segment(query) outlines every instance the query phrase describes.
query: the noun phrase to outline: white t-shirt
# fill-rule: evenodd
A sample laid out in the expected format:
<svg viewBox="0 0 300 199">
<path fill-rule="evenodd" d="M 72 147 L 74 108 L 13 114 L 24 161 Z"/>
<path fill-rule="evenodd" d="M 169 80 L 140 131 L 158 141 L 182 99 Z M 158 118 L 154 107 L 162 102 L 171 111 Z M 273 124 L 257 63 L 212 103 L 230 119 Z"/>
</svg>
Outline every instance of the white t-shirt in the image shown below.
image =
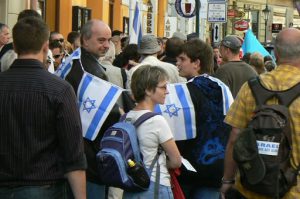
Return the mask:
<svg viewBox="0 0 300 199">
<path fill-rule="evenodd" d="M 174 137 L 165 119 L 161 115 L 157 115 L 147 120 L 143 123 L 137 128 L 137 133 L 141 154 L 142 152 L 144 163 L 148 169 L 149 168 L 154 158 L 157 153 L 157 151 L 159 144 L 163 143 Z M 170 186 L 170 176 L 166 164 L 166 156 L 164 151 L 160 156 L 158 161 L 160 165 L 160 184 L 166 186 Z M 140 110 L 138 111 L 131 111 L 128 113 L 126 118 L 130 118 L 135 121 L 143 114 L 151 111 L 147 110 Z M 151 176 L 151 181 L 155 182 L 156 170 L 156 165 L 155 163 Z"/>
</svg>

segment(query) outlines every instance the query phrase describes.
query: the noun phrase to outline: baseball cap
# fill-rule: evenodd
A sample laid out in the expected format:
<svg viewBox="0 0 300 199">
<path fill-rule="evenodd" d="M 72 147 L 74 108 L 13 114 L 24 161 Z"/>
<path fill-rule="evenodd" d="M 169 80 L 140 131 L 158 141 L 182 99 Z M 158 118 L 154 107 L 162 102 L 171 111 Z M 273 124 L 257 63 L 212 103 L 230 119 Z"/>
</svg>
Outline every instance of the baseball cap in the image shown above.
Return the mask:
<svg viewBox="0 0 300 199">
<path fill-rule="evenodd" d="M 265 176 L 266 170 L 265 165 L 260 155 L 259 156 L 256 140 L 256 138 L 254 134 L 253 129 L 248 128 L 241 132 L 235 143 L 234 147 L 233 148 L 233 156 L 234 160 L 238 163 L 241 175 L 245 175 L 247 180 L 250 184 L 256 184 L 262 180 Z"/>
<path fill-rule="evenodd" d="M 236 35 L 230 35 L 226 36 L 221 42 L 221 46 L 222 45 L 233 50 L 237 50 L 238 49 L 242 46 L 242 44 L 240 40 Z"/>
</svg>

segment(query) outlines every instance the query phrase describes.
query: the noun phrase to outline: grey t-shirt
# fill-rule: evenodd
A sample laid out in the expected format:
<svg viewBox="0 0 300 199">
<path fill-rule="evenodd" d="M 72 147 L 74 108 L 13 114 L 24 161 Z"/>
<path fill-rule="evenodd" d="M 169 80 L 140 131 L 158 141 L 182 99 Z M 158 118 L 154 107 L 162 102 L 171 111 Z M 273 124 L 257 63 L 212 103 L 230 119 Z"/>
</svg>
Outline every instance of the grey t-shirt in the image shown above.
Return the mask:
<svg viewBox="0 0 300 199">
<path fill-rule="evenodd" d="M 231 92 L 232 92 L 233 98 L 235 98 L 239 90 L 243 84 L 251 78 L 252 78 L 258 75 L 256 71 L 248 64 L 243 61 L 231 61 L 226 63 L 219 68 L 214 75 L 216 77 L 222 81 L 229 87 Z"/>
</svg>

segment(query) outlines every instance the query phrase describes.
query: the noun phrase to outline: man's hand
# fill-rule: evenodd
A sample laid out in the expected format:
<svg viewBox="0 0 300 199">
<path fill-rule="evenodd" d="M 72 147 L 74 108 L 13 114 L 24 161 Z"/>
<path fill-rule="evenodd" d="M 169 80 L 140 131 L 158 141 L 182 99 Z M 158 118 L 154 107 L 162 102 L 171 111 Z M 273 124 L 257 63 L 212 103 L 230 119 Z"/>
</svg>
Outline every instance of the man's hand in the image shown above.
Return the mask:
<svg viewBox="0 0 300 199">
<path fill-rule="evenodd" d="M 226 199 L 225 195 L 227 191 L 233 187 L 233 184 L 222 184 L 221 189 L 220 187 L 220 191 L 221 199 Z"/>
</svg>

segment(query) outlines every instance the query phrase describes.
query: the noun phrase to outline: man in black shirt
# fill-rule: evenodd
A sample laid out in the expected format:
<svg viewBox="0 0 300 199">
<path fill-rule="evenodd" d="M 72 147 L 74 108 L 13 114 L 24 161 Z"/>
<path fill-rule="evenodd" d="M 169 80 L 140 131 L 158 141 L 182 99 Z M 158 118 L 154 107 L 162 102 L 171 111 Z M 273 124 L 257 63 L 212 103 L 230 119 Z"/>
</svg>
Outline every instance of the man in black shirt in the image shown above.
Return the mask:
<svg viewBox="0 0 300 199">
<path fill-rule="evenodd" d="M 17 22 L 13 29 L 14 48 L 19 57 L 13 63 L 10 69 L 0 74 L 0 160 L 1 164 L 0 169 L 0 198 L 30 198 L 57 199 L 66 198 L 66 177 L 70 185 L 75 199 L 82 199 L 86 198 L 86 181 L 85 170 L 87 166 L 83 145 L 81 122 L 76 102 L 76 98 L 73 89 L 68 83 L 49 73 L 45 69 L 43 63 L 47 57 L 49 30 L 46 24 L 40 19 L 36 17 L 27 17 Z"/>
</svg>

